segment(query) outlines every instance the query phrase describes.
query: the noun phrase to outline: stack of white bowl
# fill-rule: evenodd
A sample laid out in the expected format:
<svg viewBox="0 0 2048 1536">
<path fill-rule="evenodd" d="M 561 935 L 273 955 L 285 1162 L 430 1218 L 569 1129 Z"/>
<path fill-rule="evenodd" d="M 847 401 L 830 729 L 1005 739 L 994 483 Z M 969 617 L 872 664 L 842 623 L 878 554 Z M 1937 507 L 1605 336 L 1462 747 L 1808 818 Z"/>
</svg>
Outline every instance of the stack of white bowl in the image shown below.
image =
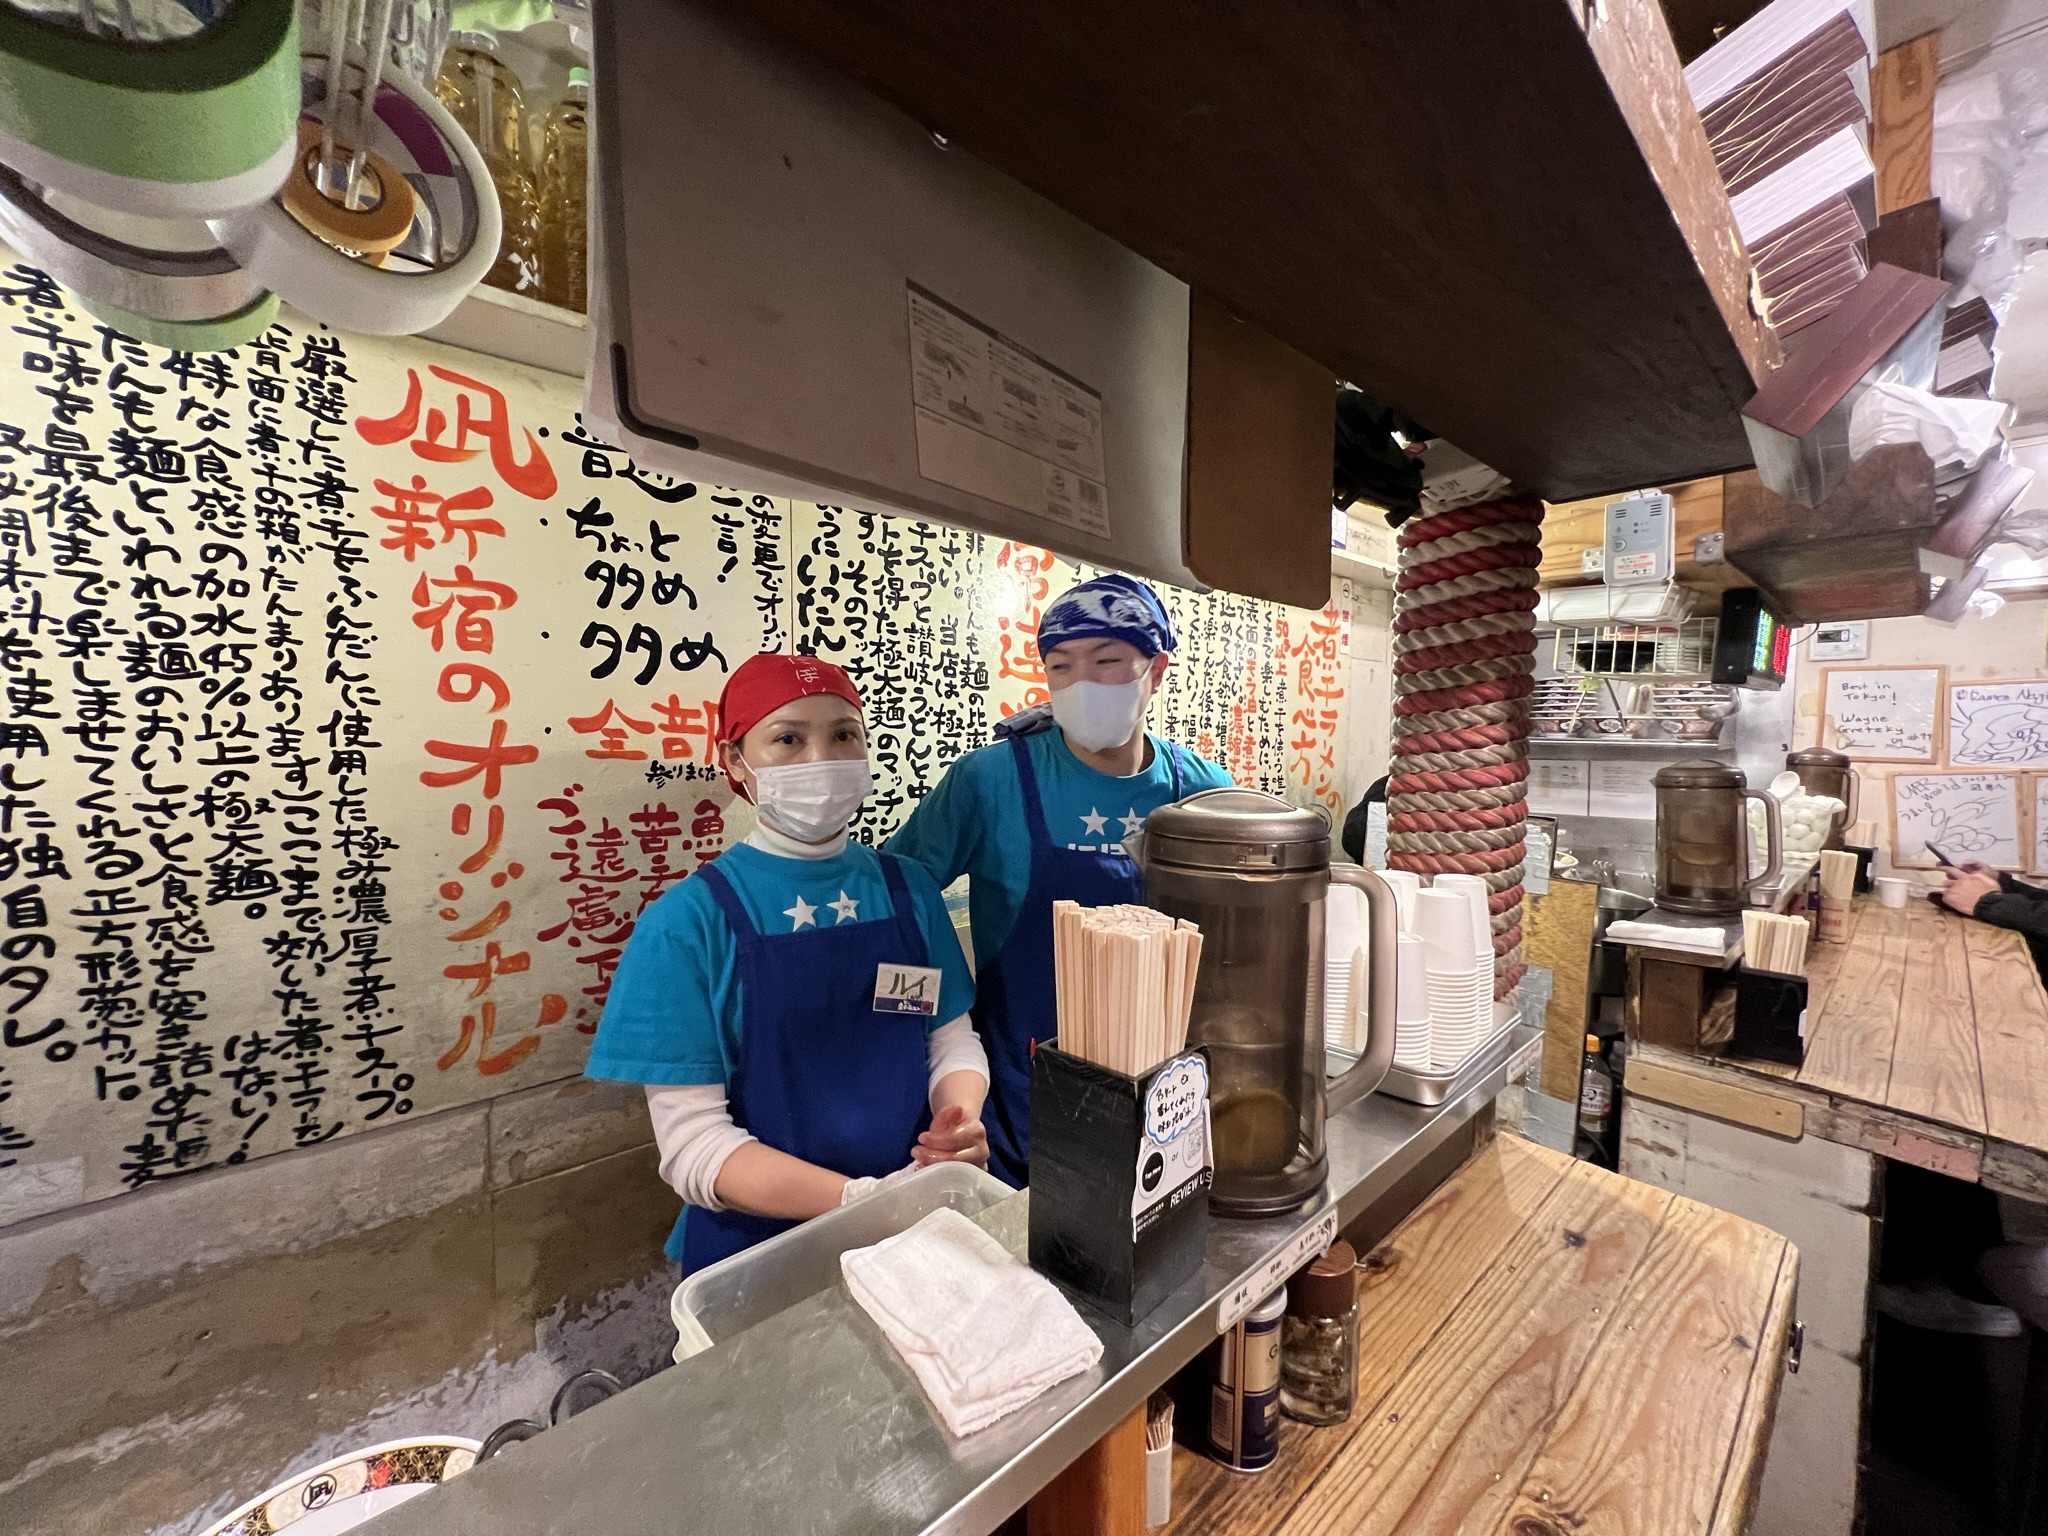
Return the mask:
<svg viewBox="0 0 2048 1536">
<path fill-rule="evenodd" d="M 1493 1031 L 1493 957 L 1483 880 L 1474 889 L 1440 876 L 1435 884 L 1418 894 L 1415 932 L 1422 946 L 1431 1021 L 1431 1064 L 1439 1072 L 1456 1070 Z"/>
</svg>

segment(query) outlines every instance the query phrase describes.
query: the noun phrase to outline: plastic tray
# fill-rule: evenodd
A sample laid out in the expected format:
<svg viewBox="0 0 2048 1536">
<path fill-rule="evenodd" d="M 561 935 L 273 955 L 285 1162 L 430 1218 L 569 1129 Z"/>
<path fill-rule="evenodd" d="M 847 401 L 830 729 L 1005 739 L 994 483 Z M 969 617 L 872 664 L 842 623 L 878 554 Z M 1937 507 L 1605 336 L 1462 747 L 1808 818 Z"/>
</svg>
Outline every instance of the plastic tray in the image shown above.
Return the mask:
<svg viewBox="0 0 2048 1536">
<path fill-rule="evenodd" d="M 840 1255 L 849 1250 L 869 1246 L 908 1228 L 933 1211 L 946 1207 L 971 1217 L 1019 1193 L 979 1168 L 961 1162 L 930 1166 L 847 1207 L 829 1212 L 688 1277 L 675 1290 L 670 1311 L 679 1336 L 673 1357 L 679 1362 L 743 1331 L 817 1293 L 841 1282 Z"/>
</svg>

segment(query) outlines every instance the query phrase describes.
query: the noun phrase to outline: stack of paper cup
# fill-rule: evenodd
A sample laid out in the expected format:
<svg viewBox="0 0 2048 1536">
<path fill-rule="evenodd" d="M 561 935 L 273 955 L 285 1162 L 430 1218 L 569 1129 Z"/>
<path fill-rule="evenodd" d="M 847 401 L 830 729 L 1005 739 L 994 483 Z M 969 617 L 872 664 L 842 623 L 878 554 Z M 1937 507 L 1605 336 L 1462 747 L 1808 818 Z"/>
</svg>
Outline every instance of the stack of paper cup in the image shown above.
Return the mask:
<svg viewBox="0 0 2048 1536">
<path fill-rule="evenodd" d="M 1354 1010 L 1364 1002 L 1352 996 L 1351 985 L 1354 955 L 1366 950 L 1369 963 L 1370 934 L 1365 894 L 1351 885 L 1332 883 L 1328 893 L 1326 907 L 1324 1011 L 1326 1047 L 1351 1051 L 1362 1049 L 1356 1035 Z"/>
<path fill-rule="evenodd" d="M 1415 934 L 1422 944 L 1431 1021 L 1431 1059 L 1434 1070 L 1449 1071 L 1458 1068 L 1490 1033 L 1493 1018 L 1491 946 L 1487 941 L 1482 962 L 1472 900 L 1464 889 L 1434 887 L 1418 892 Z"/>
<path fill-rule="evenodd" d="M 1418 938 L 1404 933 L 1398 940 L 1395 1066 L 1405 1071 L 1426 1072 L 1431 1069 L 1431 1018 L 1423 942 Z"/>
<path fill-rule="evenodd" d="M 1487 973 L 1489 986 L 1492 982 L 1494 957 L 1488 887 L 1483 877 L 1469 874 L 1445 873 L 1436 876 L 1432 883 L 1434 888 L 1459 890 L 1465 894 L 1472 905 L 1476 964 Z M 1507 1005 L 1496 1001 L 1492 1022 L 1497 1029 L 1505 1023 Z"/>
<path fill-rule="evenodd" d="M 1432 882 L 1432 889 L 1454 889 L 1464 894 L 1472 906 L 1475 924 L 1475 941 L 1491 958 L 1491 927 L 1488 899 L 1489 894 L 1484 877 L 1469 874 L 1446 873 L 1435 876 Z"/>
<path fill-rule="evenodd" d="M 1420 878 L 1414 871 L 1386 870 L 1378 872 L 1382 879 L 1393 891 L 1396 896 L 1400 931 L 1413 934 L 1415 930 L 1416 901 L 1421 889 Z"/>
</svg>

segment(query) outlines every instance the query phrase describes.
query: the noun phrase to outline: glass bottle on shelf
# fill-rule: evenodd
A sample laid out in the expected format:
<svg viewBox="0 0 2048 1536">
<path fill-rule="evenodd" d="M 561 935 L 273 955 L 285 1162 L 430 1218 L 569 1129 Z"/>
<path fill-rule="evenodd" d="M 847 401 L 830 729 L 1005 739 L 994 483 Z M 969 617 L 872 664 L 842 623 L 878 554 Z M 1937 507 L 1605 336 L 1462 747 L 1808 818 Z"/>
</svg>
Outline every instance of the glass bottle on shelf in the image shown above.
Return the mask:
<svg viewBox="0 0 2048 1536">
<path fill-rule="evenodd" d="M 566 93 L 548 112 L 544 125 L 539 199 L 540 213 L 540 297 L 548 303 L 580 312 L 586 311 L 588 70 L 572 68 Z"/>
<path fill-rule="evenodd" d="M 1282 1339 L 1280 1406 L 1287 1417 L 1314 1425 L 1337 1424 L 1350 1417 L 1356 1395 L 1359 1312 L 1356 1289 L 1356 1255 L 1349 1243 L 1340 1240 L 1289 1281 Z"/>
<path fill-rule="evenodd" d="M 450 39 L 435 86 L 435 95 L 477 146 L 489 169 L 498 196 L 504 228 L 498 259 L 482 281 L 514 293 L 538 296 L 539 202 L 534 180 L 526 165 L 526 112 L 518 78 L 497 54 L 490 39 L 475 32 L 458 32 Z"/>
<path fill-rule="evenodd" d="M 1580 1129 L 1596 1143 L 1605 1146 L 1613 1110 L 1614 1078 L 1603 1057 L 1600 1038 L 1589 1033 L 1585 1038 L 1585 1050 L 1581 1081 L 1578 1118 Z"/>
</svg>

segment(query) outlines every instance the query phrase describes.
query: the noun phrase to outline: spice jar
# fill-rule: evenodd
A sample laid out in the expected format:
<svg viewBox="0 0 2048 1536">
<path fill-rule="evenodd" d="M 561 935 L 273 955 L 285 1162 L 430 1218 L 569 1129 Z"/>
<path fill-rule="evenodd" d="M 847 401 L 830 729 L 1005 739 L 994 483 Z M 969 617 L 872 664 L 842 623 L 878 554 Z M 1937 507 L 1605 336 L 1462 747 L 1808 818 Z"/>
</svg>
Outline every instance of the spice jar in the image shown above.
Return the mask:
<svg viewBox="0 0 2048 1536">
<path fill-rule="evenodd" d="M 1355 1275 L 1356 1255 L 1348 1242 L 1339 1241 L 1290 1281 L 1283 1327 L 1280 1393 L 1281 1410 L 1289 1417 L 1313 1425 L 1339 1424 L 1350 1416 L 1356 1394 L 1359 1313 Z"/>
</svg>

